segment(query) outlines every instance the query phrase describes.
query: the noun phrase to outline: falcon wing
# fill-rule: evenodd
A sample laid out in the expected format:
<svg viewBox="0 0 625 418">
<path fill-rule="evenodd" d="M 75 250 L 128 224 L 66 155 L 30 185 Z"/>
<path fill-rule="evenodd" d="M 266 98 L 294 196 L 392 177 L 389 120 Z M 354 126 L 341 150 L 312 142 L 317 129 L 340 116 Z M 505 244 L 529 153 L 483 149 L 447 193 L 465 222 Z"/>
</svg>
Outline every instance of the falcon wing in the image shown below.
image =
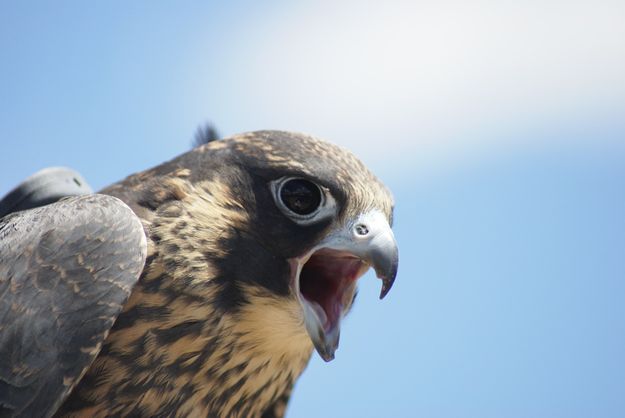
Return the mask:
<svg viewBox="0 0 625 418">
<path fill-rule="evenodd" d="M 98 354 L 104 340 L 127 299 L 143 268 L 146 255 L 146 238 L 139 219 L 124 203 L 112 196 L 95 195 L 68 198 L 46 206 L 12 214 L 0 219 L 0 416 L 24 417 L 51 416 L 67 396 Z"/>
</svg>

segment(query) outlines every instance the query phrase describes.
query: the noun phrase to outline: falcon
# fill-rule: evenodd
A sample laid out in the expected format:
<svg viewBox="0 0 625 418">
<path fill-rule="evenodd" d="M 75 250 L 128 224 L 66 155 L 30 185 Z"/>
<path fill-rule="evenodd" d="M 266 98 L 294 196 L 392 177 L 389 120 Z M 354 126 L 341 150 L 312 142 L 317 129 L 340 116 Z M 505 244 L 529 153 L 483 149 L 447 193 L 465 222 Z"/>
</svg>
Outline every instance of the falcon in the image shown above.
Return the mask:
<svg viewBox="0 0 625 418">
<path fill-rule="evenodd" d="M 184 417 L 283 417 L 294 384 L 308 363 L 314 349 L 326 362 L 333 359 L 338 346 L 341 323 L 354 302 L 357 281 L 371 266 L 382 281 L 381 298 L 391 289 L 398 269 L 398 249 L 391 229 L 393 200 L 387 189 L 351 152 L 311 136 L 280 131 L 260 131 L 209 142 L 155 168 L 135 174 L 97 193 L 67 197 L 50 204 L 8 214 L 0 219 L 0 417 L 103 417 L 107 416 Z"/>
</svg>

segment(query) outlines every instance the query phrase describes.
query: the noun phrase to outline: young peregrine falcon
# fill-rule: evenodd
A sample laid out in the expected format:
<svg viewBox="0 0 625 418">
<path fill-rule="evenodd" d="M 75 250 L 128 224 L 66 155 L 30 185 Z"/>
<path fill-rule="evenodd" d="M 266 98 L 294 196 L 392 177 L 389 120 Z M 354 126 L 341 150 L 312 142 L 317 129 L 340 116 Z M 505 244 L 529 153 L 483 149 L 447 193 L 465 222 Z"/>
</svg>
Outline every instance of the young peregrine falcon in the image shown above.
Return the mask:
<svg viewBox="0 0 625 418">
<path fill-rule="evenodd" d="M 385 186 L 350 152 L 308 135 L 277 131 L 260 131 L 208 142 L 164 164 L 129 177 L 95 194 L 72 197 L 48 205 L 8 215 L 0 220 L 0 416 L 19 417 L 175 416 L 180 417 L 283 417 L 293 385 L 306 366 L 314 348 L 325 361 L 332 360 L 339 341 L 341 322 L 353 303 L 357 280 L 371 265 L 382 280 L 381 298 L 391 289 L 398 267 L 398 249 L 391 229 L 393 200 Z"/>
</svg>

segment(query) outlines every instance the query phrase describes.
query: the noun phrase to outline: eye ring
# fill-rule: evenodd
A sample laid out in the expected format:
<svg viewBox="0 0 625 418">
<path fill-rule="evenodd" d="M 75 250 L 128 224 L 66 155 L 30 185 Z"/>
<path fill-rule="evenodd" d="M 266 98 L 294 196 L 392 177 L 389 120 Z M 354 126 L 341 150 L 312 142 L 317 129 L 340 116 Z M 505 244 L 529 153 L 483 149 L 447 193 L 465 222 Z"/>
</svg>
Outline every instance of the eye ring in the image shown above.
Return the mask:
<svg viewBox="0 0 625 418">
<path fill-rule="evenodd" d="M 271 182 L 270 186 L 273 193 L 274 200 L 279 209 L 289 218 L 298 223 L 304 225 L 313 223 L 321 219 L 325 219 L 335 213 L 336 205 L 335 201 L 327 189 L 313 181 L 299 177 L 285 177 Z"/>
</svg>

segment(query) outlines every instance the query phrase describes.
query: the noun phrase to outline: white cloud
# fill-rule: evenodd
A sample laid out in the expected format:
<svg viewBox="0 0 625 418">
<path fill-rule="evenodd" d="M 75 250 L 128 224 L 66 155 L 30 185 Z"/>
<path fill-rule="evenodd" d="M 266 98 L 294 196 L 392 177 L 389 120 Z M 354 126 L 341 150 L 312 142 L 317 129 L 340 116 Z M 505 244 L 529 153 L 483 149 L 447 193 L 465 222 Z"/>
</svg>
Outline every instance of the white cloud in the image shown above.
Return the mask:
<svg viewBox="0 0 625 418">
<path fill-rule="evenodd" d="M 533 123 L 561 123 L 617 108 L 625 110 L 625 2 L 500 2 L 496 1 L 464 2 L 443 1 L 426 3 L 397 1 L 371 2 L 341 2 L 291 3 L 268 11 L 260 18 L 244 22 L 230 37 L 228 64 L 221 71 L 238 82 L 218 87 L 217 97 L 246 97 L 234 103 L 222 102 L 223 116 L 217 115 L 216 120 L 227 120 L 229 114 L 239 115 L 228 124 L 237 128 L 282 127 L 320 134 L 358 150 L 366 159 L 392 147 L 398 152 L 390 157 L 414 152 L 443 154 L 471 146 L 496 132 Z"/>
</svg>

